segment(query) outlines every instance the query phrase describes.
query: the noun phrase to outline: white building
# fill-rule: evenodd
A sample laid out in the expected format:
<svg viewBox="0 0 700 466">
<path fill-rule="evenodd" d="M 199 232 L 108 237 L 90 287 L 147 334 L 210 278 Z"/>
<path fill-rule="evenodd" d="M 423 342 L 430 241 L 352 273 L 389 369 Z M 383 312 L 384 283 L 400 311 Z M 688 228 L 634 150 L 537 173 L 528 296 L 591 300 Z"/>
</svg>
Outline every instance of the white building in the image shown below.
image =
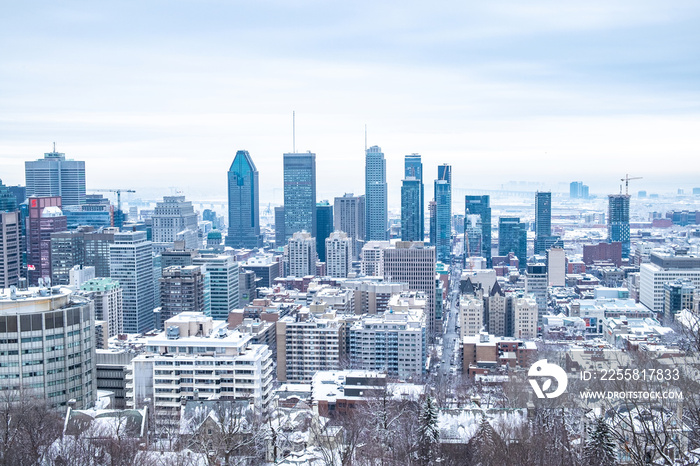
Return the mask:
<svg viewBox="0 0 700 466">
<path fill-rule="evenodd" d="M 122 288 L 123 318 L 123 330 L 128 333 L 142 333 L 154 329 L 155 286 L 153 264 L 152 243 L 146 239 L 146 232 L 123 232 L 114 234 L 114 243 L 109 245 L 110 255 L 110 277 L 118 281 Z"/>
<path fill-rule="evenodd" d="M 91 407 L 96 400 L 95 375 L 94 319 L 92 300 L 75 294 L 68 288 L 60 287 L 48 288 L 31 288 L 25 291 L 13 289 L 0 289 L 0 372 L 0 392 L 8 396 L 14 391 L 23 391 L 33 398 L 44 400 L 53 407 L 65 406 L 70 399 L 75 399 L 77 407 L 84 408 Z"/>
<path fill-rule="evenodd" d="M 335 231 L 325 240 L 326 248 L 326 263 L 327 275 L 336 278 L 346 278 L 352 270 L 352 240 L 344 231 Z"/>
<path fill-rule="evenodd" d="M 0 288 L 7 287 L 18 284 L 20 275 L 21 262 L 21 221 L 19 212 L 0 212 Z"/>
<path fill-rule="evenodd" d="M 532 340 L 537 337 L 538 321 L 538 306 L 536 300 L 531 296 L 513 298 L 512 302 L 513 314 L 513 337 L 524 340 Z"/>
<path fill-rule="evenodd" d="M 657 252 L 650 252 L 650 263 L 645 263 L 640 266 L 640 302 L 655 312 L 664 312 L 664 284 L 673 282 L 678 279 L 690 280 L 696 288 L 700 287 L 700 257 L 691 255 L 676 254 L 676 255 Z"/>
<path fill-rule="evenodd" d="M 197 215 L 190 201 L 186 201 L 184 196 L 164 196 L 163 201 L 157 203 L 152 218 L 153 221 L 152 236 L 156 252 L 160 252 L 166 249 L 173 247 L 173 242 L 180 239 L 185 241 L 185 248 L 190 249 L 198 249 L 200 245 L 198 237 L 198 228 Z"/>
<path fill-rule="evenodd" d="M 566 255 L 564 249 L 557 247 L 551 247 L 547 252 L 547 262 L 548 284 L 550 286 L 564 287 L 566 283 Z"/>
<path fill-rule="evenodd" d="M 391 310 L 381 315 L 370 315 L 363 317 L 361 321 L 356 322 L 349 328 L 349 355 L 354 368 L 365 370 L 374 370 L 381 371 L 400 378 L 406 378 L 423 373 L 426 361 L 426 332 L 424 315 L 421 309 L 411 309 L 409 310 Z"/>
<path fill-rule="evenodd" d="M 166 331 L 145 339 L 147 352 L 132 359 L 126 377 L 126 403 L 129 408 L 139 408 L 151 400 L 157 419 L 179 421 L 179 412 L 183 399 L 229 400 L 244 399 L 252 400 L 258 408 L 269 409 L 272 397 L 273 379 L 272 355 L 267 345 L 255 345 L 250 342 L 251 337 L 236 330 L 228 330 L 228 322 L 216 321 L 201 313 L 185 312 L 165 321 Z"/>
<path fill-rule="evenodd" d="M 378 277 L 366 277 L 362 278 L 347 280 L 340 285 L 343 288 L 352 290 L 354 294 L 355 311 L 358 315 L 367 313 L 372 314 L 382 313 L 388 310 L 388 306 L 391 298 L 395 295 L 409 290 L 407 283 L 392 283 L 383 281 L 383 279 Z"/>
<path fill-rule="evenodd" d="M 210 296 L 209 295 L 211 315 L 214 319 L 221 320 L 227 320 L 229 311 L 240 307 L 239 288 L 239 265 L 232 256 L 215 254 L 203 254 L 192 259 L 193 265 L 201 267 L 208 277 Z"/>
<path fill-rule="evenodd" d="M 384 250 L 390 246 L 389 241 L 369 241 L 362 247 L 361 254 L 361 274 L 368 276 L 384 276 L 383 265 L 383 256 Z"/>
<path fill-rule="evenodd" d="M 37 196 L 41 197 L 52 196 L 60 196 L 62 200 L 62 207 L 85 204 L 86 192 L 85 162 L 66 159 L 65 154 L 56 152 L 54 146 L 54 152 L 44 153 L 44 158 L 34 161 L 25 161 L 26 196 Z"/>
<path fill-rule="evenodd" d="M 295 232 L 289 240 L 285 250 L 285 255 L 288 266 L 288 276 L 303 277 L 309 275 L 315 275 L 317 258 L 315 240 L 309 233 L 305 231 Z"/>
<path fill-rule="evenodd" d="M 83 283 L 79 288 L 94 301 L 95 319 L 106 322 L 107 338 L 120 334 L 124 332 L 123 323 L 123 316 L 122 289 L 118 281 L 110 278 L 94 278 Z"/>
<path fill-rule="evenodd" d="M 466 336 L 474 336 L 479 334 L 484 328 L 484 302 L 482 296 L 466 295 L 460 295 L 459 308 L 460 312 L 459 316 L 460 328 L 460 339 L 462 339 Z"/>
<path fill-rule="evenodd" d="M 537 263 L 539 264 L 528 264 L 525 276 L 525 293 L 534 295 L 538 306 L 538 316 L 541 322 L 541 317 L 547 313 L 547 299 L 548 277 L 546 266 L 543 264 Z"/>
</svg>

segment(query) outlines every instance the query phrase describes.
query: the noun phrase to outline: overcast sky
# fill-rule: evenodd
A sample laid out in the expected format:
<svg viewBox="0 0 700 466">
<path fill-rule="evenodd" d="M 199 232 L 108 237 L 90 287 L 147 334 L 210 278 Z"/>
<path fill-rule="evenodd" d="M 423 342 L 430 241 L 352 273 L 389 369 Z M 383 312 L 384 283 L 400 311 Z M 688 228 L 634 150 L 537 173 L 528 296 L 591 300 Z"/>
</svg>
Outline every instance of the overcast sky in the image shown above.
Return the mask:
<svg viewBox="0 0 700 466">
<path fill-rule="evenodd" d="M 108 2 L 3 2 L 0 26 L 0 177 L 7 184 L 24 184 L 23 162 L 41 157 L 56 141 L 58 151 L 86 163 L 88 188 L 134 188 L 151 198 L 179 189 L 191 199 L 225 198 L 227 170 L 237 149 L 249 150 L 260 172 L 262 200 L 282 202 L 282 153 L 292 150 L 292 110 L 296 111 L 296 149 L 317 153 L 318 199 L 364 190 L 364 125 L 368 127 L 368 145 L 380 145 L 387 157 L 390 203 L 398 204 L 404 154 L 423 154 L 425 183 L 431 187 L 439 163 L 452 163 L 455 187 L 496 188 L 512 180 L 540 181 L 543 188 L 560 189 L 563 182 L 582 179 L 602 194 L 619 190 L 619 178 L 627 172 L 645 179 L 635 182 L 634 190 L 700 186 L 700 3 L 696 1 L 478 1 L 443 2 L 213 1 L 136 1 Z"/>
</svg>

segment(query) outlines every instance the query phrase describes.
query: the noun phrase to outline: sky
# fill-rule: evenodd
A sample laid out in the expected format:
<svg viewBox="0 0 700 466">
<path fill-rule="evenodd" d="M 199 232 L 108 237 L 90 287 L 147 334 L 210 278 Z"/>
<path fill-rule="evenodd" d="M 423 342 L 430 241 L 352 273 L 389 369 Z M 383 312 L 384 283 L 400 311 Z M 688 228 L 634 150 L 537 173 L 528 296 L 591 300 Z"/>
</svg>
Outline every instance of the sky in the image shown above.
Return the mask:
<svg viewBox="0 0 700 466">
<path fill-rule="evenodd" d="M 226 199 L 226 173 L 237 150 L 248 150 L 259 170 L 262 202 L 282 203 L 282 153 L 292 151 L 292 111 L 296 112 L 296 150 L 317 153 L 318 199 L 331 199 L 346 192 L 364 193 L 365 127 L 368 145 L 379 145 L 386 154 L 390 205 L 398 206 L 404 154 L 422 154 L 428 203 L 439 163 L 453 164 L 453 186 L 463 189 L 497 189 L 511 181 L 526 181 L 543 189 L 564 190 L 569 181 L 581 180 L 601 195 L 617 191 L 624 173 L 641 177 L 630 189 L 665 190 L 700 186 L 700 4 L 696 1 L 549 1 L 374 2 L 186 0 L 112 2 L 3 2 L 0 24 L 0 178 L 6 184 L 24 184 L 23 161 L 38 159 L 53 148 L 87 164 L 87 188 L 133 188 L 139 196 L 153 199 L 180 191 L 192 200 Z"/>
</svg>

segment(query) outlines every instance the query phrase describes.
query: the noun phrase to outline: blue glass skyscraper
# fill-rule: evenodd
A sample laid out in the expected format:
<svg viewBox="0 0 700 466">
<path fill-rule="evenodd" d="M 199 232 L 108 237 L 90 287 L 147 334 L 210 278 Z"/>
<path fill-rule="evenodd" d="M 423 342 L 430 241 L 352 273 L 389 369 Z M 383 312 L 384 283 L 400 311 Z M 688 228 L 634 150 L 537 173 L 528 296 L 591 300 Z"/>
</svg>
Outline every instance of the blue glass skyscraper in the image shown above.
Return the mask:
<svg viewBox="0 0 700 466">
<path fill-rule="evenodd" d="M 284 225 L 285 239 L 289 239 L 295 232 L 308 231 L 314 238 L 316 234 L 316 174 L 315 153 L 285 153 L 283 166 L 284 176 Z"/>
<path fill-rule="evenodd" d="M 487 195 L 480 196 L 468 195 L 465 198 L 465 236 L 467 228 L 466 222 L 469 215 L 479 215 L 481 219 L 482 230 L 481 243 L 481 256 L 487 260 L 487 266 L 491 268 L 491 218 L 490 197 Z"/>
<path fill-rule="evenodd" d="M 326 200 L 325 200 L 318 203 L 316 207 L 316 226 L 317 230 L 316 239 L 316 249 L 319 261 L 326 262 L 326 253 L 325 240 L 330 236 L 334 229 L 333 206 Z"/>
<path fill-rule="evenodd" d="M 365 197 L 366 213 L 366 220 L 365 224 L 367 241 L 378 240 L 383 241 L 388 239 L 388 215 L 387 194 L 386 171 L 386 162 L 380 147 L 373 146 L 366 150 L 366 169 L 365 173 L 366 189 Z"/>
<path fill-rule="evenodd" d="M 621 242 L 622 246 L 622 258 L 629 258 L 630 248 L 630 196 L 625 194 L 608 195 L 609 204 L 608 209 L 608 242 Z"/>
<path fill-rule="evenodd" d="M 237 152 L 228 172 L 228 232 L 225 244 L 230 247 L 239 248 L 254 248 L 262 246 L 262 238 L 260 234 L 259 217 L 259 189 L 258 172 L 249 153 L 242 150 Z"/>
<path fill-rule="evenodd" d="M 408 176 L 402 181 L 401 194 L 401 237 L 402 241 L 423 241 L 424 234 L 421 230 L 420 211 L 420 201 L 421 189 L 420 182 L 415 176 Z"/>
<path fill-rule="evenodd" d="M 527 264 L 527 225 L 520 222 L 520 217 L 499 217 L 499 236 L 498 240 L 499 250 L 499 255 L 503 256 L 507 255 L 512 251 L 519 260 L 519 269 L 524 270 Z"/>
<path fill-rule="evenodd" d="M 420 190 L 419 195 L 420 202 L 416 209 L 419 222 L 418 228 L 420 233 L 419 234 L 418 241 L 423 241 L 425 236 L 425 228 L 424 191 L 425 193 L 422 173 L 423 167 L 421 159 L 421 155 L 415 153 L 410 155 L 405 155 L 405 178 L 414 177 L 419 181 L 419 186 Z"/>
<path fill-rule="evenodd" d="M 451 166 L 446 164 L 438 166 L 438 176 L 434 184 L 434 193 L 436 205 L 435 219 L 435 242 L 437 257 L 439 261 L 449 262 L 451 251 Z"/>
</svg>

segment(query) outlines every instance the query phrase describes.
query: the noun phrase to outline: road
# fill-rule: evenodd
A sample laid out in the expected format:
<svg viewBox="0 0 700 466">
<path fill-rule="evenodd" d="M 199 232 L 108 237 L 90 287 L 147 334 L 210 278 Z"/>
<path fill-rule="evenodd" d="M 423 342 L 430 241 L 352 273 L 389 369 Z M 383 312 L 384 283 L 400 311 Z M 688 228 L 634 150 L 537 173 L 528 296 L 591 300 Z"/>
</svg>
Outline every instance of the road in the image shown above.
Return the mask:
<svg viewBox="0 0 700 466">
<path fill-rule="evenodd" d="M 451 365 L 454 349 L 455 342 L 458 338 L 458 334 L 456 330 L 459 296 L 458 292 L 459 288 L 459 279 L 461 271 L 452 267 L 451 274 L 449 300 L 450 303 L 447 323 L 443 339 L 443 349 L 440 369 L 440 373 L 444 376 L 448 375 L 451 367 L 457 367 Z"/>
</svg>

